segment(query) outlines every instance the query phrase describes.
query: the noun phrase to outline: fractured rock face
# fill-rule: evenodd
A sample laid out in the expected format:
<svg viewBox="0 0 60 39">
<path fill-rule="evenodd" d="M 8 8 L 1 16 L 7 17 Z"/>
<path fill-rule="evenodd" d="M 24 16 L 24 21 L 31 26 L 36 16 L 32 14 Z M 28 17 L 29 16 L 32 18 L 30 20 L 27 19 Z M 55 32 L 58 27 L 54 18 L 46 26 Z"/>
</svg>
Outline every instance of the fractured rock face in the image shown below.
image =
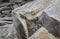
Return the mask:
<svg viewBox="0 0 60 39">
<path fill-rule="evenodd" d="M 58 37 L 60 37 L 59 33 L 60 31 L 59 32 L 60 28 L 60 22 L 59 22 L 55 19 L 51 17 L 48 16 L 48 13 L 47 15 L 44 11 L 41 16 L 42 27 L 43 26 L 44 27 L 51 33 L 55 36 Z M 39 16 L 39 18 L 40 18 L 40 17 Z"/>
<path fill-rule="evenodd" d="M 26 28 L 28 29 L 28 35 L 30 38 L 35 32 L 42 27 L 46 28 L 48 30 L 49 33 L 53 34 L 55 37 L 60 37 L 59 33 L 60 33 L 59 29 L 60 30 L 60 22 L 58 22 L 59 21 L 49 16 L 48 16 L 48 14 L 44 12 L 43 11 L 41 15 L 29 20 L 25 16 L 20 14 L 20 19 L 21 21 L 16 22 L 18 23 L 16 29 L 18 29 L 17 31 L 19 32 L 20 31 L 22 32 L 21 30 L 21 28 L 20 28 L 20 30 L 18 28 L 19 28 L 19 26 L 18 26 L 19 22 L 21 22 L 20 25 L 23 21 L 22 20 L 25 20 L 25 22 L 23 23 L 22 26 L 20 26 L 20 27 L 23 27 L 22 30 L 23 30 L 23 32 L 25 32 L 24 27 L 23 26 L 25 26 L 24 24 L 26 23 L 27 27 Z M 26 33 L 25 34 L 23 37 L 26 35 L 27 36 Z M 14 20 L 17 21 L 17 20 Z M 19 30 L 19 31 L 18 31 Z M 21 34 L 21 33 L 20 33 Z M 22 33 L 23 34 L 23 33 Z"/>
<path fill-rule="evenodd" d="M 60 30 L 60 22 L 56 19 L 50 16 L 46 13 L 44 11 L 41 10 L 43 10 L 49 6 L 49 4 L 51 4 L 52 2 L 51 2 L 52 0 L 35 0 L 35 1 L 27 3 L 27 4 L 14 10 L 13 12 L 13 14 L 15 18 L 18 19 L 19 21 L 18 21 L 14 19 L 16 21 L 14 22 L 15 24 L 14 25 L 17 25 L 15 28 L 17 28 L 18 29 L 17 32 L 20 32 L 18 31 L 19 30 L 18 28 L 20 27 L 23 27 L 22 30 L 20 29 L 21 32 L 22 32 L 23 29 L 23 32 L 24 32 L 24 36 L 23 37 L 25 36 L 26 33 L 26 36 L 31 37 L 36 31 L 42 27 L 46 28 L 48 30 L 49 33 L 53 34 L 55 37 L 60 37 L 59 33 L 60 34 L 60 31 L 59 30 Z M 18 24 L 17 23 L 21 22 L 22 26 L 18 26 Z M 40 12 L 43 14 L 40 14 Z M 53 12 L 50 12 L 54 14 Z M 39 16 L 37 14 L 39 14 Z M 48 2 L 48 1 L 50 1 Z M 46 4 L 48 4 L 46 5 Z M 43 2 L 44 1 L 44 2 Z M 56 10 L 57 11 L 57 10 Z M 52 15 L 52 14 L 51 14 Z M 36 15 L 37 15 L 37 16 Z M 16 23 L 15 22 L 16 22 Z M 21 33 L 20 33 L 21 34 Z"/>
</svg>

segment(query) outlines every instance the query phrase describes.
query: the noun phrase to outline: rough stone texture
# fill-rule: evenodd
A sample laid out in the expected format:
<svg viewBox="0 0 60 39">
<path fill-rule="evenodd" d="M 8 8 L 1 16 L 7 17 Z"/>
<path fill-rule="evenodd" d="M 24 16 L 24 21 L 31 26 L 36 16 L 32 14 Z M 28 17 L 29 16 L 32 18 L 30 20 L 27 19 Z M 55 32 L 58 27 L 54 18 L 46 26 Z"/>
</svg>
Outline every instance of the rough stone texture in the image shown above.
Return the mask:
<svg viewBox="0 0 60 39">
<path fill-rule="evenodd" d="M 0 4 L 0 39 L 18 39 L 15 28 L 13 24 L 12 13 L 11 13 L 13 9 L 14 9 L 21 6 L 27 2 L 24 2 L 24 0 L 23 1 L 21 0 L 9 0 L 7 3 L 7 0 L 3 0 L 5 2 L 1 2 L 2 0 L 0 0 L 1 3 Z"/>
<path fill-rule="evenodd" d="M 19 7 L 13 11 L 13 16 L 15 16 L 16 19 L 18 19 L 22 24 L 24 29 L 26 31 L 25 33 L 26 33 L 27 37 L 30 37 L 28 36 L 29 32 L 27 31 L 28 27 L 26 27 L 32 25 L 31 23 L 30 25 L 26 25 L 30 23 L 30 20 L 32 20 L 35 19 L 36 17 L 39 17 L 43 12 L 46 12 L 46 14 L 43 14 L 44 16 L 42 17 L 43 19 L 42 20 L 40 19 L 41 20 L 40 22 L 42 21 L 43 26 L 48 26 L 46 28 L 50 26 L 50 28 L 51 28 L 51 26 L 54 26 L 56 29 L 57 30 L 57 32 L 60 32 L 59 30 L 60 30 L 60 26 L 59 26 L 60 20 L 59 19 L 60 19 L 60 16 L 59 16 L 60 14 L 59 14 L 60 10 L 59 10 L 59 3 L 60 1 L 59 0 L 35 0 L 24 5 L 22 7 Z M 58 26 L 59 27 L 59 29 L 56 28 L 55 26 Z M 53 28 L 49 30 L 53 30 L 56 33 L 56 31 L 53 30 Z M 27 21 L 27 24 L 26 24 L 26 21 Z M 47 21 L 50 21 L 50 22 L 47 22 Z M 29 27 L 29 28 L 32 28 L 32 27 Z M 49 31 L 48 29 L 49 29 L 49 28 L 47 29 Z M 36 21 L 36 20 L 33 20 Z M 54 25 L 57 24 L 57 25 Z M 37 29 L 36 27 L 35 28 Z M 54 6 L 52 7 L 52 6 Z M 46 15 L 46 14 L 48 14 Z M 52 18 L 50 19 L 50 18 Z M 55 20 L 55 19 L 57 19 Z M 47 20 L 45 21 L 45 20 Z M 56 21 L 56 20 L 58 20 Z M 58 23 L 57 22 L 58 21 Z M 53 22 L 51 23 L 51 22 Z M 15 26 L 17 28 L 16 26 Z M 45 15 L 46 15 L 46 16 Z M 48 16 L 47 16 L 48 15 Z M 45 16 L 45 17 L 44 16 Z M 23 21 L 22 21 L 23 20 Z M 16 22 L 16 21 L 15 21 Z M 44 21 L 44 22 L 43 22 Z M 55 22 L 54 21 L 55 21 Z M 33 24 L 34 25 L 34 24 Z M 37 26 L 37 25 L 36 26 Z M 51 25 L 51 26 L 50 25 Z M 34 31 L 35 31 L 35 30 Z"/>
<path fill-rule="evenodd" d="M 14 8 L 11 3 L 2 3 L 0 6 L 0 39 L 18 39 L 16 33 L 16 31 L 13 24 L 12 13 L 11 13 L 13 9 L 11 9 Z M 14 3 L 13 5 L 15 5 Z M 10 7 L 12 6 L 12 8 Z M 18 6 L 18 5 L 17 4 L 17 6 Z"/>
<path fill-rule="evenodd" d="M 31 35 L 29 36 L 29 33 L 33 30 L 35 32 L 37 31 L 38 34 L 41 30 L 38 30 L 38 29 L 40 29 L 41 26 L 40 24 L 38 24 L 39 21 L 36 21 L 36 20 L 38 20 L 38 19 L 35 19 L 36 17 L 39 17 L 43 12 L 46 12 L 47 13 L 47 15 L 46 14 L 43 14 L 43 19 L 42 20 L 40 19 L 41 20 L 40 22 L 43 21 L 43 26 L 47 26 L 46 28 L 47 28 L 48 31 L 50 31 L 48 29 L 52 30 L 53 28 L 51 26 L 53 25 L 54 27 L 56 28 L 55 30 L 58 30 L 58 31 L 56 31 L 56 32 L 59 32 L 58 34 L 60 34 L 60 31 L 59 30 L 60 30 L 60 26 L 58 27 L 57 28 L 55 27 L 55 25 L 52 24 L 53 22 L 51 23 L 51 21 L 50 20 L 53 18 L 56 19 L 55 21 L 57 20 L 58 21 L 60 22 L 60 5 L 59 4 L 60 4 L 60 0 L 35 0 L 24 5 L 23 4 L 26 2 L 23 2 L 21 3 L 23 6 L 21 6 L 19 3 L 15 3 L 15 4 L 13 2 L 18 2 L 16 0 L 10 0 L 11 3 L 4 3 L 0 5 L 0 36 L 1 38 L 0 39 L 17 39 L 17 36 L 15 36 L 16 35 L 16 30 L 17 30 L 18 33 L 17 34 L 20 36 L 20 33 L 22 35 L 22 39 L 24 39 L 27 38 L 31 36 L 31 39 L 35 39 L 36 38 L 35 35 L 34 36 L 32 36 Z M 43 32 L 41 35 L 39 34 L 39 36 L 37 38 L 40 39 L 41 37 L 40 36 L 42 36 L 42 38 L 46 36 L 46 32 Z M 50 35 L 47 37 L 47 39 L 55 39 L 55 38 L 53 38 L 54 36 L 53 35 Z M 27 21 L 28 24 L 29 26 L 29 22 L 31 23 L 32 22 L 32 24 L 30 24 L 31 25 L 31 27 L 27 27 L 26 22 Z M 14 26 L 13 26 L 12 18 L 11 18 L 12 17 L 12 14 L 13 14 L 14 17 L 13 17 L 14 18 Z M 11 11 L 15 8 L 17 8 L 17 9 L 14 10 L 13 13 L 11 14 Z M 28 32 L 28 28 L 32 28 L 32 30 L 29 30 L 30 32 Z M 48 27 L 49 25 L 52 25 L 50 26 L 52 29 L 51 29 Z M 28 19 L 28 21 L 26 20 L 26 18 Z M 50 22 L 47 22 L 47 21 L 50 21 Z M 51 23 L 51 24 L 48 24 L 48 23 Z M 21 6 L 20 8 L 19 6 Z M 31 22 L 29 20 L 31 20 Z M 45 20 L 47 20 L 46 22 Z M 21 24 L 19 24 L 21 22 Z M 56 23 L 54 22 L 54 24 Z M 17 26 L 19 26 L 18 28 Z M 17 29 L 15 30 L 15 28 Z M 23 33 L 23 35 L 21 33 Z M 43 36 L 43 34 L 45 35 Z M 17 0 L 20 1 L 20 0 Z M 23 18 L 20 18 L 23 17 Z M 51 20 L 54 21 L 54 20 Z M 54 32 L 55 32 L 53 29 Z M 32 33 L 35 34 L 35 33 Z M 47 16 L 47 15 L 49 15 Z M 27 17 L 25 18 L 25 17 Z M 47 18 L 49 18 L 47 19 Z M 17 20 L 19 20 L 17 21 Z M 23 24 L 21 25 L 21 24 Z M 22 26 L 22 25 L 24 25 Z M 38 27 L 37 26 L 38 25 Z M 57 29 L 57 28 L 59 28 Z M 20 30 L 22 30 L 20 31 Z M 17 8 L 18 7 L 18 8 Z M 46 15 L 46 16 L 45 15 Z M 14 18 L 15 17 L 15 18 Z M 51 18 L 52 17 L 52 18 Z M 44 18 L 45 18 L 45 19 Z M 51 18 L 51 19 L 50 18 Z M 43 21 L 44 20 L 44 21 Z M 33 21 L 33 22 L 32 22 Z M 35 21 L 36 21 L 36 22 Z M 36 22 L 37 22 L 37 23 Z M 57 23 L 57 22 L 56 22 Z M 42 24 L 42 23 L 41 23 Z M 37 25 L 36 25 L 37 24 Z M 43 29 L 42 29 L 43 30 Z M 38 30 L 38 31 L 37 30 Z M 3 34 L 4 33 L 4 34 Z M 37 34 L 36 34 L 37 35 Z M 16 37 L 16 38 L 15 38 Z M 19 37 L 18 37 L 19 38 Z M 21 37 L 20 37 L 21 38 Z M 35 37 L 35 38 L 34 37 Z"/>
<path fill-rule="evenodd" d="M 43 27 L 42 27 L 36 31 L 29 39 L 58 39 L 56 38 L 51 34 Z"/>
</svg>

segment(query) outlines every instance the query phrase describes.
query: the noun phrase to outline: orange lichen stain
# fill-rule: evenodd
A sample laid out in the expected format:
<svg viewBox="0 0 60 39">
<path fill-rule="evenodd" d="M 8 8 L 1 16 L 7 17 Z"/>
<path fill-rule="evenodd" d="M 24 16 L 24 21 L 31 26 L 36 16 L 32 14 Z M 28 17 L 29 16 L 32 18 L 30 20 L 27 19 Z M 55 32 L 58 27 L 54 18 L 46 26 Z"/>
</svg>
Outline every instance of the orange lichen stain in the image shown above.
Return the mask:
<svg viewBox="0 0 60 39">
<path fill-rule="evenodd" d="M 49 32 L 44 31 L 42 32 L 41 32 L 39 36 L 38 35 L 37 39 L 45 39 L 47 37 L 48 33 Z"/>
</svg>

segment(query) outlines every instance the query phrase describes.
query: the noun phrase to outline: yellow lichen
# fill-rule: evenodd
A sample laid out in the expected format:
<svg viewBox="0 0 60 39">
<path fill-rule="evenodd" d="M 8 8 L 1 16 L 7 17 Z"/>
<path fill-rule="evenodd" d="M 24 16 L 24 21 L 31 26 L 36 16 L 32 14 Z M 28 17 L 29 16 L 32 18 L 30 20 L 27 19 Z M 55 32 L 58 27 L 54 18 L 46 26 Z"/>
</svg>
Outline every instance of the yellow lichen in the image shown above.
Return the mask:
<svg viewBox="0 0 60 39">
<path fill-rule="evenodd" d="M 37 39 L 45 39 L 47 37 L 48 33 L 49 32 L 44 31 L 42 32 L 41 32 L 39 36 L 38 35 Z"/>
</svg>

